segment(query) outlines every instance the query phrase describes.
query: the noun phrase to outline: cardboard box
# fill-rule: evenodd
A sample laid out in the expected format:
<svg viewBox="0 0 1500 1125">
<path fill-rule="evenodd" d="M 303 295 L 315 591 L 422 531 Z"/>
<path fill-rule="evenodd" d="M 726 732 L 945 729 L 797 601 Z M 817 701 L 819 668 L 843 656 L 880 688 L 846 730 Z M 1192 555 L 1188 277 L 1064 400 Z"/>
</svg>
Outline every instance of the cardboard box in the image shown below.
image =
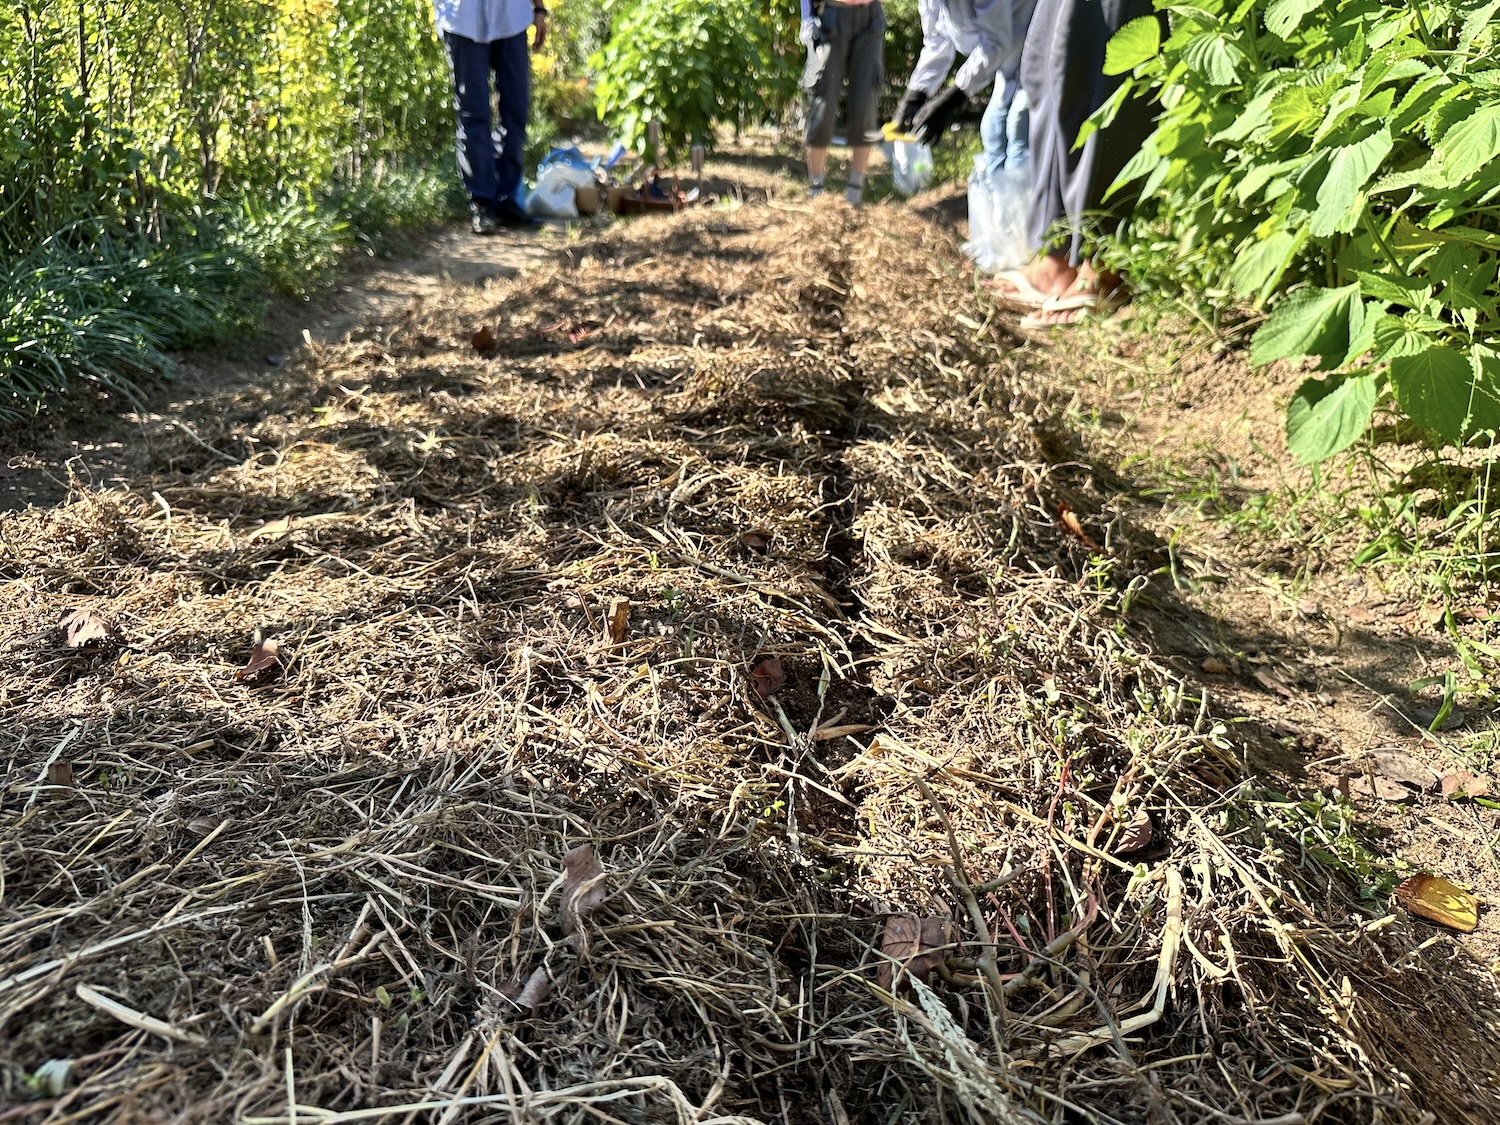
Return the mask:
<svg viewBox="0 0 1500 1125">
<path fill-rule="evenodd" d="M 597 213 L 601 208 L 603 204 L 600 191 L 597 187 L 575 187 L 575 202 L 579 213 L 591 215 Z"/>
<path fill-rule="evenodd" d="M 624 201 L 635 193 L 628 185 L 611 185 L 607 188 L 606 199 L 606 205 L 611 212 L 621 213 Z"/>
</svg>

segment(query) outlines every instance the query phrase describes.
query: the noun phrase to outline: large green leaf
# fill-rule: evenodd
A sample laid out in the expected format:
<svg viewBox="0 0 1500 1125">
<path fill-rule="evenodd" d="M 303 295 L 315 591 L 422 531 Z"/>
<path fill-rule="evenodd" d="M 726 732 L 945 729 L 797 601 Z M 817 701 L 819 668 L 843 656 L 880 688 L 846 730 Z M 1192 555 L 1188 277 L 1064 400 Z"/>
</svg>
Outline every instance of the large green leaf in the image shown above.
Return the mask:
<svg viewBox="0 0 1500 1125">
<path fill-rule="evenodd" d="M 1256 162 L 1251 165 L 1235 187 L 1234 194 L 1241 204 L 1246 204 L 1268 184 L 1274 180 L 1298 167 L 1304 162 L 1304 158 L 1299 157 L 1270 163 Z"/>
<path fill-rule="evenodd" d="M 1288 405 L 1286 420 L 1287 444 L 1295 459 L 1303 465 L 1319 462 L 1348 447 L 1368 428 L 1377 395 L 1376 376 L 1365 374 L 1345 378 L 1309 379 L 1300 386 Z"/>
<path fill-rule="evenodd" d="M 1402 96 L 1394 110 L 1390 125 L 1397 134 L 1406 134 L 1421 122 L 1441 97 L 1452 85 L 1452 80 L 1446 73 L 1438 73 L 1417 80 Z"/>
<path fill-rule="evenodd" d="M 1143 142 L 1141 147 L 1121 171 L 1106 193 L 1106 197 L 1124 185 L 1146 175 L 1165 163 L 1170 163 L 1170 159 L 1160 156 L 1155 145 L 1154 134 Z"/>
<path fill-rule="evenodd" d="M 1447 187 L 1462 184 L 1500 155 L 1500 101 L 1483 105 L 1443 133 L 1436 149 Z"/>
<path fill-rule="evenodd" d="M 1294 30 L 1305 16 L 1325 6 L 1323 0 L 1272 0 L 1265 12 L 1266 27 L 1275 35 L 1284 38 Z"/>
<path fill-rule="evenodd" d="M 1325 110 L 1313 91 L 1302 85 L 1282 91 L 1273 102 L 1271 112 L 1271 135 L 1270 140 L 1274 143 L 1299 133 L 1313 133 L 1324 119 Z"/>
<path fill-rule="evenodd" d="M 1161 45 L 1161 31 L 1159 19 L 1155 15 L 1139 17 L 1128 22 L 1107 43 L 1103 73 L 1112 76 L 1126 73 L 1157 55 Z"/>
<path fill-rule="evenodd" d="M 1471 353 L 1477 375 L 1468 428 L 1468 434 L 1485 431 L 1494 432 L 1500 431 L 1500 353 L 1483 344 L 1474 344 Z"/>
<path fill-rule="evenodd" d="M 1358 221 L 1359 212 L 1355 205 L 1361 191 L 1392 149 L 1393 141 L 1388 128 L 1383 128 L 1355 143 L 1334 149 L 1328 171 L 1317 194 L 1318 205 L 1311 218 L 1309 228 L 1313 237 L 1326 237 L 1334 233 L 1351 231 Z"/>
<path fill-rule="evenodd" d="M 1479 388 L 1479 373 L 1473 360 L 1458 350 L 1442 345 L 1434 345 L 1416 354 L 1396 357 L 1390 364 L 1390 379 L 1398 403 L 1411 419 L 1451 443 L 1458 443 L 1475 428 L 1471 423 L 1477 399 L 1489 428 L 1500 418 L 1500 408 L 1494 405 L 1493 395 Z"/>
<path fill-rule="evenodd" d="M 1276 284 L 1285 270 L 1292 256 L 1305 239 L 1305 227 L 1295 231 L 1281 230 L 1264 237 L 1254 238 L 1241 247 L 1229 272 L 1230 287 L 1235 294 L 1242 297 L 1264 300 L 1263 294 Z"/>
<path fill-rule="evenodd" d="M 1243 106 L 1229 125 L 1212 138 L 1215 143 L 1230 142 L 1242 142 L 1271 122 L 1271 104 L 1278 91 L 1275 86 L 1265 90 Z"/>
<path fill-rule="evenodd" d="M 1195 36 L 1188 44 L 1183 53 L 1183 61 L 1213 85 L 1226 86 L 1236 83 L 1239 77 L 1239 67 L 1246 59 L 1240 47 L 1221 32 L 1213 31 Z"/>
<path fill-rule="evenodd" d="M 1471 44 L 1487 33 L 1492 38 L 1494 34 L 1494 23 L 1497 11 L 1500 11 L 1500 0 L 1491 0 L 1468 14 L 1460 32 L 1460 43 Z"/>
<path fill-rule="evenodd" d="M 1325 368 L 1337 363 L 1347 352 L 1351 337 L 1351 320 L 1363 317 L 1358 284 L 1352 284 L 1336 289 L 1326 289 L 1310 286 L 1294 291 L 1279 302 L 1268 319 L 1257 331 L 1252 341 L 1251 358 L 1253 365 L 1260 366 L 1280 359 L 1309 355 L 1318 356 Z"/>
<path fill-rule="evenodd" d="M 1419 355 L 1435 344 L 1433 336 L 1423 329 L 1418 321 L 1403 317 L 1384 315 L 1379 318 L 1374 328 L 1374 340 L 1375 356 L 1378 361 L 1385 362 L 1398 358 Z M 1438 322 L 1438 330 L 1442 330 L 1445 326 Z"/>
</svg>

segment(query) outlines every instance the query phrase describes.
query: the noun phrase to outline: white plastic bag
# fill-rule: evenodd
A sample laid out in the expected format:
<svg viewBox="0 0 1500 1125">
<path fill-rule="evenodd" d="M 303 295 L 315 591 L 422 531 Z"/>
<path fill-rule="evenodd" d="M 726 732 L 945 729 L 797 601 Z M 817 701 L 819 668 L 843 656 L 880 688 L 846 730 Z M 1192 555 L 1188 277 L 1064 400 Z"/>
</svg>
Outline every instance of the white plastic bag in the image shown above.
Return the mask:
<svg viewBox="0 0 1500 1125">
<path fill-rule="evenodd" d="M 975 159 L 975 170 L 969 181 L 969 204 L 970 238 L 962 249 L 982 271 L 991 273 L 1024 267 L 1033 256 L 1027 243 L 1026 229 L 1030 202 L 1030 167 L 1002 170 L 994 174 L 989 173 L 982 156 Z"/>
<path fill-rule="evenodd" d="M 933 159 L 930 147 L 912 140 L 896 139 L 892 142 L 891 162 L 895 186 L 898 192 L 904 196 L 910 196 L 926 188 L 931 182 L 933 171 Z"/>
<path fill-rule="evenodd" d="M 592 168 L 586 168 L 564 161 L 558 161 L 548 164 L 539 170 L 538 181 L 558 179 L 572 187 L 583 188 L 597 186 L 598 180 Z"/>
<path fill-rule="evenodd" d="M 558 164 L 553 164 L 544 169 L 539 176 L 536 186 L 527 196 L 526 209 L 531 215 L 543 218 L 573 219 L 578 217 L 575 195 L 575 184 L 566 167 Z"/>
</svg>

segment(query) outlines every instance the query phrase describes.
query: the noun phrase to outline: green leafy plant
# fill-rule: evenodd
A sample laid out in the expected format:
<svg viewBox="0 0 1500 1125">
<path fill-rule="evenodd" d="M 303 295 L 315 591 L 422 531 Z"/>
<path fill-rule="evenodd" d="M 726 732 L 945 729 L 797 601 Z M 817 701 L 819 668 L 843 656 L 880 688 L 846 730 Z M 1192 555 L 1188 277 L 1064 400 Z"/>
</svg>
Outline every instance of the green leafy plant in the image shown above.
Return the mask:
<svg viewBox="0 0 1500 1125">
<path fill-rule="evenodd" d="M 1209 302 L 1272 305 L 1251 343 L 1253 364 L 1310 356 L 1321 373 L 1304 381 L 1288 408 L 1288 444 L 1298 461 L 1313 464 L 1349 446 L 1366 431 L 1379 404 L 1392 404 L 1441 443 L 1457 444 L 1500 429 L 1500 353 L 1492 344 L 1500 298 L 1500 61 L 1496 52 L 1498 0 L 1413 1 L 1399 6 L 1368 0 L 1198 0 L 1157 2 L 1172 18 L 1165 41 L 1156 16 L 1131 21 L 1109 44 L 1106 71 L 1131 77 L 1095 122 L 1109 121 L 1133 91 L 1151 89 L 1162 107 L 1156 129 L 1115 186 L 1136 185 L 1143 201 L 1116 251 L 1146 282 L 1193 291 Z"/>
<path fill-rule="evenodd" d="M 690 143 L 713 144 L 715 125 L 731 124 L 738 128 L 778 114 L 796 94 L 802 54 L 796 39 L 796 5 L 747 4 L 740 0 L 606 0 L 613 24 L 609 42 L 589 59 L 596 76 L 594 92 L 599 116 L 628 147 L 643 151 L 650 122 L 659 122 L 664 149 L 678 154 Z"/>
<path fill-rule="evenodd" d="M 97 228 L 72 227 L 0 269 L 0 420 L 18 420 L 36 412 L 49 398 L 83 383 L 135 400 L 139 376 L 172 370 L 168 349 L 209 342 L 239 326 L 254 270 L 220 248 L 201 246 L 192 239 L 150 247 L 152 254 L 143 254 L 142 240 L 101 235 Z"/>
</svg>

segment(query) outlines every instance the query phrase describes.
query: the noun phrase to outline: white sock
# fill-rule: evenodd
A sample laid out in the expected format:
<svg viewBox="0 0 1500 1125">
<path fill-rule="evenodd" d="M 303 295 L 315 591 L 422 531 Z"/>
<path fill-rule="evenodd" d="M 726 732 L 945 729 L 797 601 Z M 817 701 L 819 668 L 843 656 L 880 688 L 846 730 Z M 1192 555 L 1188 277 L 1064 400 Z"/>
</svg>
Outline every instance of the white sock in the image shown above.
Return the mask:
<svg viewBox="0 0 1500 1125">
<path fill-rule="evenodd" d="M 862 194 L 864 183 L 864 174 L 850 170 L 847 181 L 846 202 L 852 205 L 859 205 L 862 201 Z"/>
</svg>

